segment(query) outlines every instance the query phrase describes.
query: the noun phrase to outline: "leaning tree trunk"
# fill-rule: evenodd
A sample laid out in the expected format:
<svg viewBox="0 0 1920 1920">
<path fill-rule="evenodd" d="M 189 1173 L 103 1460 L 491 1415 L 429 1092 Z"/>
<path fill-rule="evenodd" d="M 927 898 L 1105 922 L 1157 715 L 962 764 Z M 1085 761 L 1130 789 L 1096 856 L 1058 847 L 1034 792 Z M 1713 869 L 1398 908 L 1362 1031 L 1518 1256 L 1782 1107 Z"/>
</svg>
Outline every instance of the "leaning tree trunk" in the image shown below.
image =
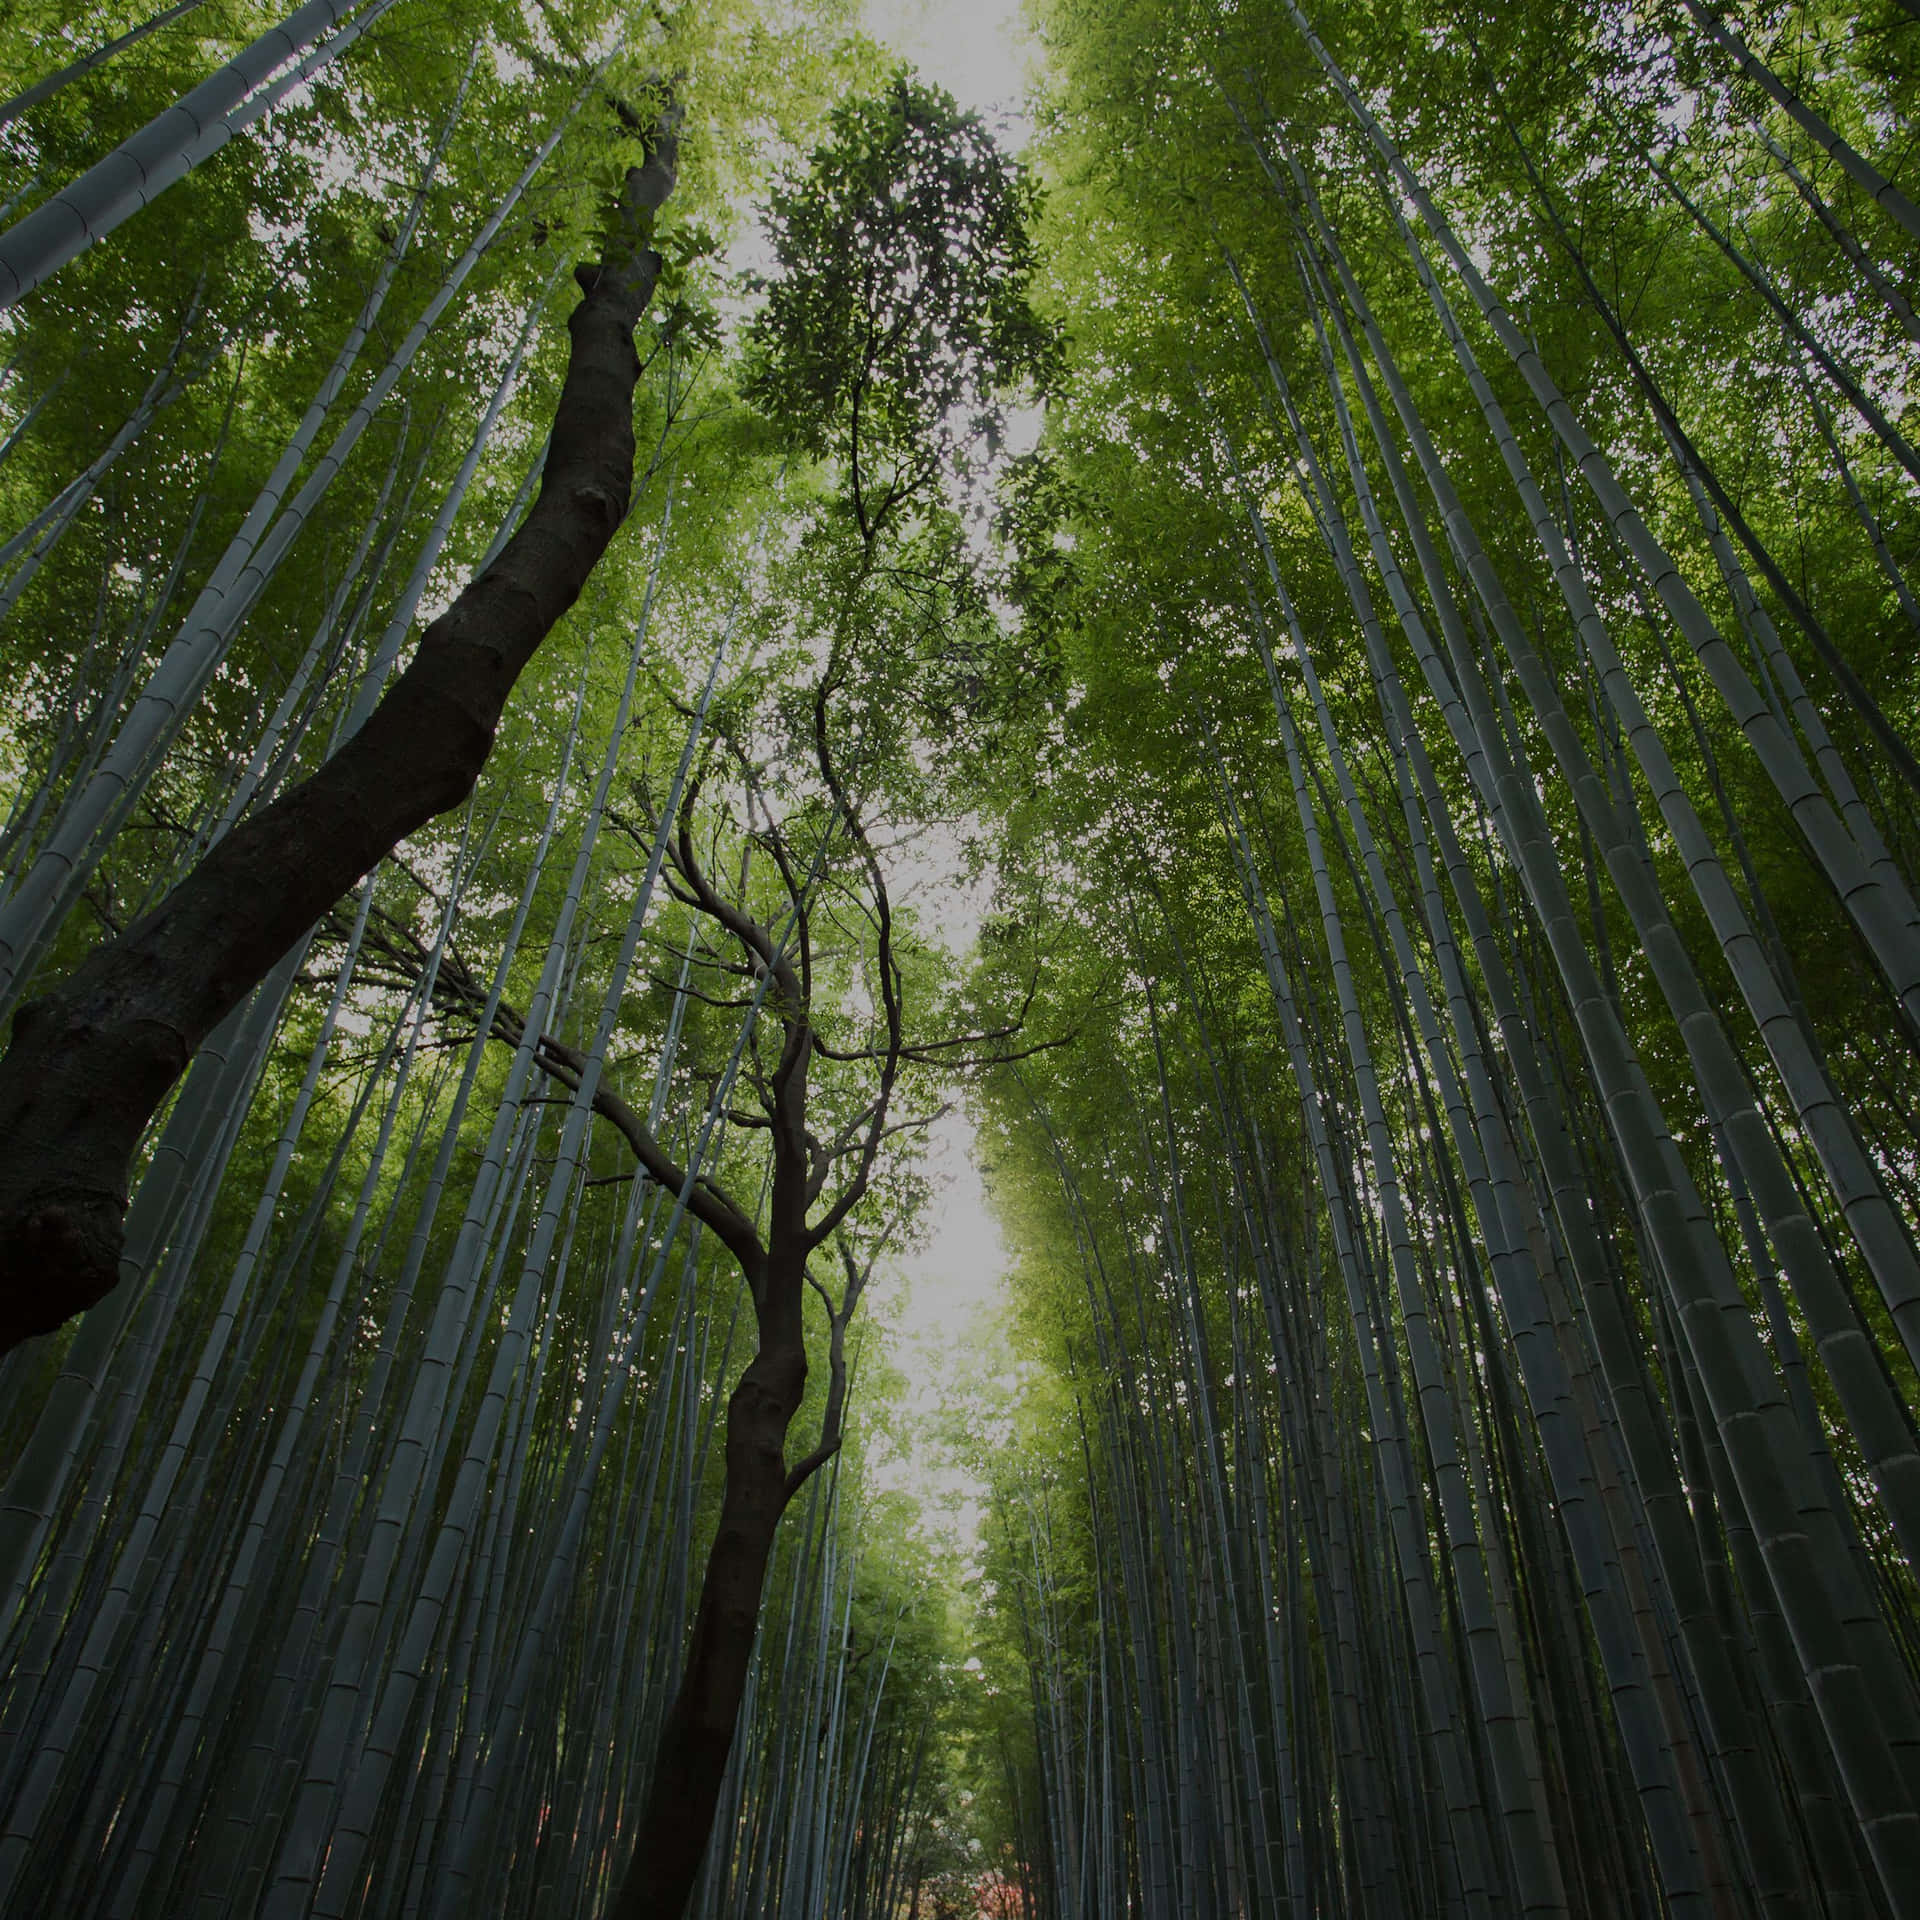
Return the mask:
<svg viewBox="0 0 1920 1920">
<path fill-rule="evenodd" d="M 552 430 L 539 499 L 508 545 L 425 633 L 415 658 L 370 718 L 311 778 L 232 831 L 155 910 L 89 958 L 66 983 L 20 1010 L 0 1073 L 0 1350 L 55 1327 L 99 1298 L 115 1283 L 130 1163 L 144 1130 L 198 1045 L 320 915 L 402 839 L 473 791 L 516 678 L 574 600 L 628 511 L 633 471 L 632 401 L 639 370 L 632 334 L 662 265 L 651 244 L 655 215 L 675 184 L 677 117 L 669 107 L 647 164 L 629 171 L 599 266 L 575 269 L 585 295 L 568 322 L 572 351 Z"/>
</svg>

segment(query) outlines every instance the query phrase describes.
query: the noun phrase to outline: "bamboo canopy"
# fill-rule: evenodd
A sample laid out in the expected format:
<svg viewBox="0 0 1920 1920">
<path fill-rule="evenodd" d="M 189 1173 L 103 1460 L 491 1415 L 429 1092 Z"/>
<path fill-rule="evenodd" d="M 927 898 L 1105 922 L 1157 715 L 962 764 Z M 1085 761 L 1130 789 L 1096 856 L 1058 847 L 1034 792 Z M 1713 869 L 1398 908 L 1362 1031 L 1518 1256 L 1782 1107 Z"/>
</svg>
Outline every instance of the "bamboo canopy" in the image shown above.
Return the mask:
<svg viewBox="0 0 1920 1920">
<path fill-rule="evenodd" d="M 0 1568 L 0 1912 L 144 1916 L 1157 1920 L 1904 1920 L 1920 1893 L 1920 6 L 1781 0 L 1030 0 L 1025 119 L 983 120 L 880 45 L 886 18 L 828 0 L 543 1 L 21 2 L 0 23 Z M 927 1141 L 959 1120 L 1007 1253 L 997 1298 L 927 1378 L 912 1275 L 952 1224 Z"/>
</svg>

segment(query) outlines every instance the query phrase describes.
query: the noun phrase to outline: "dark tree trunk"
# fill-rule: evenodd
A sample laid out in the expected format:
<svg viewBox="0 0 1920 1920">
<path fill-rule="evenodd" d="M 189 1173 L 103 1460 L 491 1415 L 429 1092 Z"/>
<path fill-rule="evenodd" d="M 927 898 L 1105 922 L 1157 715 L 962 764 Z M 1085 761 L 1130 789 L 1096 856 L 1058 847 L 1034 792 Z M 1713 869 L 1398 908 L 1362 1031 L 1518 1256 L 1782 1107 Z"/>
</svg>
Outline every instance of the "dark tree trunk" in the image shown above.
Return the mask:
<svg viewBox="0 0 1920 1920">
<path fill-rule="evenodd" d="M 797 1311 L 802 1279 L 796 1274 L 789 1283 L 794 1305 L 791 1341 L 767 1339 L 728 1399 L 724 1497 L 716 1536 L 710 1549 L 685 1670 L 662 1732 L 632 1861 L 606 1920 L 683 1920 L 712 1834 L 753 1650 L 767 1569 L 777 1526 L 789 1499 L 785 1438 L 804 1391 L 807 1367 Z"/>
<path fill-rule="evenodd" d="M 499 556 L 424 633 L 416 656 L 362 728 L 309 779 L 236 828 L 147 916 L 95 953 L 62 985 L 20 1009 L 0 1072 L 0 1352 L 59 1325 L 97 1300 L 117 1282 L 131 1159 L 152 1116 L 205 1037 L 325 910 L 409 834 L 472 793 L 518 675 L 579 593 L 628 511 L 633 474 L 632 402 L 639 371 L 632 330 L 652 295 L 661 263 L 650 244 L 655 214 L 674 186 L 677 146 L 671 108 L 644 167 L 630 170 L 599 266 L 575 269 L 585 295 L 569 320 L 571 350 L 537 502 Z"/>
<path fill-rule="evenodd" d="M 756 1312 L 757 1351 L 728 1400 L 722 1509 L 708 1558 L 685 1669 L 662 1730 L 633 1856 L 604 1920 L 684 1920 L 712 1833 L 757 1632 L 766 1575 L 777 1526 L 794 1493 L 837 1446 L 845 1367 L 837 1338 L 859 1289 L 854 1285 L 835 1324 L 834 1387 L 826 1410 L 821 1447 L 790 1469 L 786 1461 L 787 1432 L 803 1398 L 808 1371 L 803 1311 L 808 1282 L 807 1261 L 820 1236 L 808 1223 L 810 1192 L 806 1116 L 811 1030 L 803 1014 L 787 1021 L 781 1061 L 772 1079 L 771 1140 L 774 1157 L 765 1254 L 745 1250 L 741 1263 Z M 789 970 L 785 983 L 805 994 Z"/>
</svg>

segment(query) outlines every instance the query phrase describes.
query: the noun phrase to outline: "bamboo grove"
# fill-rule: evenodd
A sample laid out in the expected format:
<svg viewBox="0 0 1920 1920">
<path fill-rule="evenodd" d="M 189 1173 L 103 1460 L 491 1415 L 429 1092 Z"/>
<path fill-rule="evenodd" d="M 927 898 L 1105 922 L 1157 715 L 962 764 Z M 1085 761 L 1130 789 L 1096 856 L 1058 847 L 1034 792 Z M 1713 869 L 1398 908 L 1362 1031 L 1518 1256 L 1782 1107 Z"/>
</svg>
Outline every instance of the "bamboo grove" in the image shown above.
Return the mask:
<svg viewBox="0 0 1920 1920">
<path fill-rule="evenodd" d="M 1016 1780 L 1024 1878 L 1044 1912 L 1907 1912 L 1915 1901 L 1911 1072 L 1912 603 L 1900 550 L 1914 468 L 1902 424 L 1913 209 L 1886 177 L 1904 154 L 1910 22 L 1796 10 L 1317 10 L 1051 9 L 1057 249 L 1079 380 L 1064 432 L 1102 520 L 1074 558 L 1088 580 L 1073 834 L 1101 850 L 1062 882 L 1109 902 L 1084 964 L 1114 977 L 1105 1069 L 1039 1061 L 994 1095 L 1005 1160 L 1022 1168 L 1030 1334 L 1061 1382 L 1007 1476 L 996 1606 L 1029 1679 L 1035 1750 Z"/>
<path fill-rule="evenodd" d="M 1034 135 L 1019 166 L 833 6 L 191 1 L 162 10 L 21 6 L 0 25 L 1 1008 L 16 1024 L 0 1077 L 0 1909 L 28 1914 L 912 1916 L 1903 1916 L 1920 1910 L 1920 521 L 1914 404 L 1918 11 L 1899 3 L 1034 0 Z M 944 1439 L 989 1487 L 977 1556 L 940 1549 L 883 1468 L 908 1423 L 883 1298 L 928 1212 L 921 1137 L 956 1098 L 972 1111 L 1015 1272 Z M 977 940 L 955 954 L 914 876 L 945 858 L 991 896 Z"/>
</svg>

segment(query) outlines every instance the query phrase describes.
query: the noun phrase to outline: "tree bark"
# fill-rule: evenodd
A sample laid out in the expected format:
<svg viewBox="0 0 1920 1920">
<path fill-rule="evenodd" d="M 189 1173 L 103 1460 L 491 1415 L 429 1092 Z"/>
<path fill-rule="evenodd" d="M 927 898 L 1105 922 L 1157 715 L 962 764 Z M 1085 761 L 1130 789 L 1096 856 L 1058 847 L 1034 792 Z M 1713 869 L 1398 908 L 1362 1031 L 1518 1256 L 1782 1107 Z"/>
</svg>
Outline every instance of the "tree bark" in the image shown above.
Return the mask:
<svg viewBox="0 0 1920 1920">
<path fill-rule="evenodd" d="M 575 269 L 585 295 L 568 321 L 572 345 L 537 501 L 507 546 L 425 633 L 415 658 L 370 718 L 311 778 L 232 831 L 153 912 L 90 957 L 62 986 L 21 1008 L 0 1071 L 0 1352 L 55 1327 L 98 1300 L 116 1281 L 131 1159 L 150 1120 L 202 1040 L 321 914 L 401 840 L 472 793 L 517 677 L 576 598 L 628 511 L 633 471 L 632 401 L 639 370 L 632 330 L 652 295 L 662 261 L 650 245 L 655 214 L 675 185 L 678 121 L 669 107 L 645 166 L 630 169 L 599 266 Z"/>
<path fill-rule="evenodd" d="M 808 1222 L 812 1182 L 806 1118 L 812 1035 L 803 969 L 795 973 L 766 932 L 739 915 L 739 937 L 764 954 L 789 1001 L 781 1057 L 771 1078 L 768 1108 L 773 1165 L 764 1253 L 747 1229 L 729 1243 L 753 1298 L 758 1350 L 728 1399 L 723 1504 L 707 1562 L 685 1668 L 660 1736 L 635 1850 L 605 1920 L 684 1920 L 711 1837 L 757 1634 L 765 1578 L 777 1526 L 793 1493 L 836 1446 L 845 1378 L 835 1322 L 835 1394 L 829 1399 L 820 1448 L 792 1469 L 786 1463 L 786 1434 L 804 1395 L 808 1369 L 803 1316 L 808 1256 L 824 1236 Z M 718 898 L 696 876 L 682 814 L 681 871 L 710 913 Z M 851 1313 L 858 1286 L 850 1287 L 843 1312 Z"/>
<path fill-rule="evenodd" d="M 790 1335 L 763 1326 L 760 1350 L 729 1397 L 725 1457 L 725 1491 L 717 1533 L 709 1554 L 687 1660 L 678 1693 L 662 1729 L 646 1806 L 631 1865 L 607 1914 L 607 1920 L 683 1920 L 711 1837 L 754 1646 L 765 1578 L 777 1526 L 790 1497 L 784 1438 L 804 1392 L 807 1369 L 798 1308 L 805 1286 L 801 1274 L 779 1275 L 769 1262 L 769 1297 L 792 1304 Z"/>
</svg>

